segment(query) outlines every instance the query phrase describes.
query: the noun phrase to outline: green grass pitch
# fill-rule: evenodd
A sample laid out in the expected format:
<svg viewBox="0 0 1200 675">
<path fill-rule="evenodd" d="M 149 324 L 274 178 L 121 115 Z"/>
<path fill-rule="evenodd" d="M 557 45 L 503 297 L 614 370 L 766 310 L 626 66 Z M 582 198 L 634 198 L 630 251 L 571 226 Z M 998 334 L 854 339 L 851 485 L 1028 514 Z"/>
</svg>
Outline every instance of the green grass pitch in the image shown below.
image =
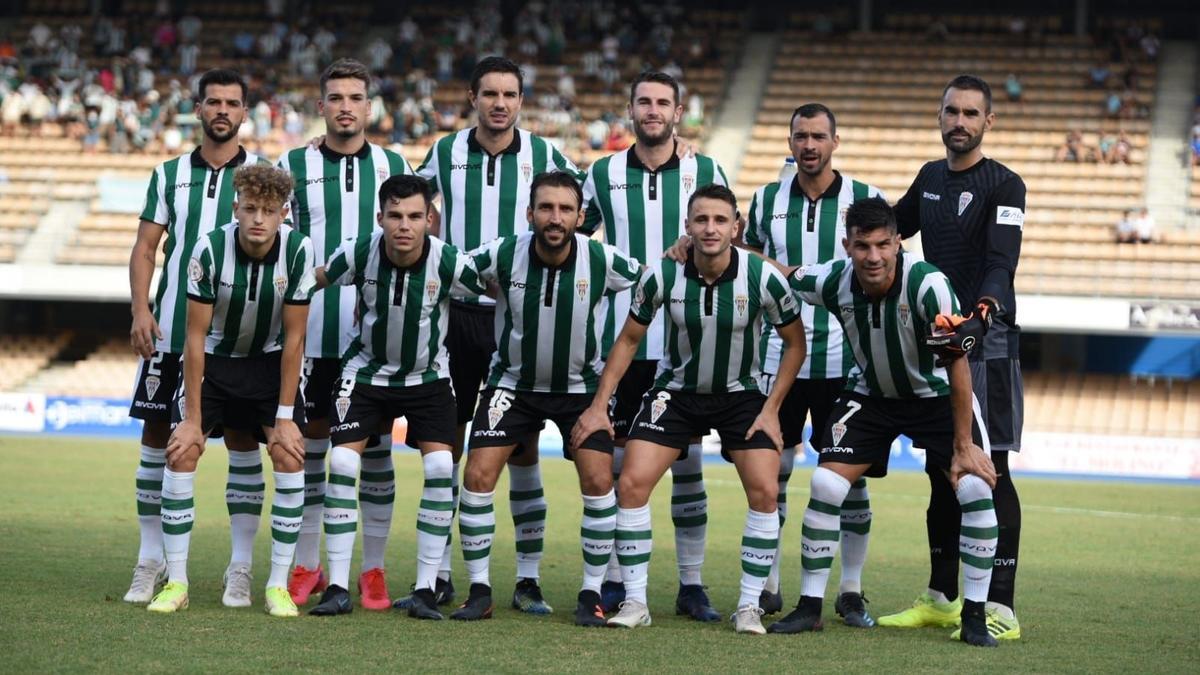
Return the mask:
<svg viewBox="0 0 1200 675">
<path fill-rule="evenodd" d="M 653 499 L 655 546 L 649 587 L 654 626 L 630 631 L 577 628 L 570 623 L 581 572 L 578 532 L 581 507 L 573 467 L 560 459 L 546 459 L 544 470 L 550 509 L 542 585 L 556 612 L 552 617 L 528 617 L 506 607 L 515 574 L 505 479 L 497 492 L 497 540 L 492 551 L 496 618 L 475 624 L 419 622 L 393 613 L 355 612 L 348 617 L 274 620 L 263 613 L 261 595 L 269 563 L 269 527 L 260 528 L 255 554 L 255 608 L 235 611 L 220 606 L 220 579 L 229 553 L 228 528 L 223 501 L 224 451 L 212 445 L 200 465 L 191 565 L 191 608 L 175 616 L 157 616 L 122 602 L 138 544 L 132 489 L 137 444 L 127 441 L 0 436 L 0 643 L 5 671 L 265 672 L 319 671 L 526 672 L 833 672 L 1200 672 L 1200 490 L 1188 486 L 1018 479 L 1025 514 L 1017 605 L 1025 638 L 993 650 L 972 649 L 948 639 L 948 630 L 851 629 L 839 623 L 827 599 L 825 632 L 798 636 L 738 636 L 727 623 L 702 625 L 674 616 L 674 555 L 668 503 L 669 484 L 660 484 Z M 927 568 L 924 524 L 927 484 L 922 474 L 900 473 L 871 483 L 874 523 L 864 586 L 875 616 L 903 608 L 925 587 Z M 739 578 L 739 543 L 746 502 L 730 465 L 705 465 L 710 513 L 705 579 L 715 606 L 725 614 L 734 609 Z M 392 594 L 404 592 L 414 576 L 414 521 L 421 467 L 414 453 L 396 454 L 398 492 L 388 562 Z M 798 525 L 807 497 L 809 470 L 798 469 L 788 492 L 793 514 L 784 531 L 784 602 L 794 604 L 799 583 Z M 453 564 L 460 595 L 468 586 L 458 551 Z"/>
</svg>

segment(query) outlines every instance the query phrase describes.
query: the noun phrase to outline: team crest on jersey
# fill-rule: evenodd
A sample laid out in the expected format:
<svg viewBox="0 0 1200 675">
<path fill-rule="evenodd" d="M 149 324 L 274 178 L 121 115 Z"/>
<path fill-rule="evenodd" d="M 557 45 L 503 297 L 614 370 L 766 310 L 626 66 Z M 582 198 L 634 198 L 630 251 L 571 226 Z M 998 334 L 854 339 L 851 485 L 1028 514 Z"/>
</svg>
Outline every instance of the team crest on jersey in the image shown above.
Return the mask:
<svg viewBox="0 0 1200 675">
<path fill-rule="evenodd" d="M 188 274 L 191 281 L 198 282 L 203 278 L 204 274 L 203 269 L 199 261 L 195 258 L 190 258 L 188 266 Z"/>
<path fill-rule="evenodd" d="M 657 423 L 658 419 L 665 413 L 669 401 L 671 397 L 670 393 L 666 391 L 661 391 L 657 394 L 657 398 L 651 403 L 651 423 Z"/>
<path fill-rule="evenodd" d="M 899 305 L 899 318 L 902 325 L 906 327 L 910 327 L 910 310 L 908 305 L 903 303 Z"/>
<path fill-rule="evenodd" d="M 735 296 L 735 306 L 740 317 L 745 314 L 748 304 L 748 296 L 740 294 Z"/>
<path fill-rule="evenodd" d="M 153 399 L 161 383 L 160 377 L 154 375 L 150 375 L 145 378 L 144 386 L 148 399 Z"/>
<path fill-rule="evenodd" d="M 521 169 L 524 180 L 528 183 L 532 178 L 532 174 L 533 168 L 531 164 L 527 162 L 521 164 Z"/>
<path fill-rule="evenodd" d="M 578 279 L 575 284 L 578 296 L 580 301 L 585 301 L 587 298 L 589 283 L 588 279 Z"/>
<path fill-rule="evenodd" d="M 840 209 L 838 213 L 838 221 L 837 219 L 838 224 L 844 227 L 845 220 L 846 214 L 848 210 L 848 206 Z"/>
<path fill-rule="evenodd" d="M 335 401 L 335 408 L 339 418 L 339 422 L 344 423 L 349 408 L 351 404 L 350 397 L 338 397 Z"/>
<path fill-rule="evenodd" d="M 961 216 L 972 201 L 973 195 L 971 192 L 965 191 L 960 194 L 958 205 L 958 215 Z"/>
<path fill-rule="evenodd" d="M 831 432 L 833 444 L 835 446 L 839 446 L 841 440 L 844 436 L 847 430 L 846 424 L 838 422 L 831 425 Z"/>
<path fill-rule="evenodd" d="M 285 277 L 276 277 L 274 280 L 274 285 L 278 294 L 282 296 L 286 291 L 288 283 L 288 279 Z"/>
<path fill-rule="evenodd" d="M 645 294 L 644 289 L 640 284 L 636 290 L 635 295 L 634 304 L 639 307 L 645 303 Z"/>
<path fill-rule="evenodd" d="M 425 288 L 427 299 L 430 303 L 434 302 L 436 300 L 440 286 L 439 282 L 435 280 L 431 280 L 426 283 Z"/>
<path fill-rule="evenodd" d="M 381 183 L 385 181 L 389 178 L 389 173 L 386 169 L 376 168 L 377 180 Z"/>
<path fill-rule="evenodd" d="M 681 178 L 683 188 L 685 193 L 691 193 L 695 185 L 695 175 L 691 174 L 684 174 Z"/>
</svg>

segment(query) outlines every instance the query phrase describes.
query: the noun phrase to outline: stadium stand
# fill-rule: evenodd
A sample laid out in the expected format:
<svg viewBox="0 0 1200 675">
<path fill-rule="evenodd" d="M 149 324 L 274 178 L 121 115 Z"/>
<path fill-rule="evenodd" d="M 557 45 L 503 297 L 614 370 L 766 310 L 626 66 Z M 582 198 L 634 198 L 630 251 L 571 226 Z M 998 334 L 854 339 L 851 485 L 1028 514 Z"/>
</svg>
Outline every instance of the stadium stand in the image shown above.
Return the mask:
<svg viewBox="0 0 1200 675">
<path fill-rule="evenodd" d="M 73 362 L 57 363 L 51 365 L 30 378 L 23 388 L 27 391 L 53 393 L 62 395 L 88 397 L 127 397 L 137 366 L 137 359 L 131 352 L 127 338 L 112 338 L 102 344 L 84 358 Z"/>
<path fill-rule="evenodd" d="M 0 343 L 0 391 L 16 391 L 31 377 L 47 366 L 69 339 L 68 335 L 62 334 L 54 337 L 38 335 L 6 335 Z"/>
<path fill-rule="evenodd" d="M 1179 381 L 1096 374 L 1052 374 L 1031 372 L 1026 374 L 1025 387 L 1027 422 L 1029 428 L 1041 431 L 1105 434 L 1132 436 L 1195 438 L 1200 432 L 1200 381 Z"/>
</svg>

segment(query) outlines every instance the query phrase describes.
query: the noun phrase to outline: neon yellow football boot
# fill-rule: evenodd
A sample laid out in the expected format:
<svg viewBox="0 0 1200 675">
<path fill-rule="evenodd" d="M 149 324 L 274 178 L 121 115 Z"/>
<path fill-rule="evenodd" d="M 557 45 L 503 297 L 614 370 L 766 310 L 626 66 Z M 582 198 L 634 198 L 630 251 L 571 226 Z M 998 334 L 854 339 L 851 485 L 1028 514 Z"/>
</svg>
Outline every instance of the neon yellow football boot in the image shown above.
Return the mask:
<svg viewBox="0 0 1200 675">
<path fill-rule="evenodd" d="M 987 632 L 998 641 L 1005 640 L 1019 640 L 1021 636 L 1020 625 L 1015 616 L 1011 619 L 1006 618 L 994 609 L 989 607 L 985 610 Z M 955 630 L 951 635 L 951 639 L 958 640 L 960 636 L 960 630 Z"/>
<path fill-rule="evenodd" d="M 173 613 L 179 610 L 186 609 L 189 601 L 187 584 L 171 581 L 166 584 L 163 588 L 154 598 L 147 607 L 148 611 L 159 613 Z"/>
<path fill-rule="evenodd" d="M 296 617 L 299 615 L 297 606 L 293 600 L 287 588 L 283 586 L 276 586 L 272 587 L 268 587 L 265 592 L 265 608 L 267 613 L 274 617 Z"/>
<path fill-rule="evenodd" d="M 908 628 L 935 627 L 950 627 L 959 625 L 962 606 L 961 596 L 952 602 L 940 602 L 933 599 L 928 592 L 923 592 L 914 602 L 910 608 L 894 614 L 882 616 L 877 620 L 878 626 Z"/>
</svg>

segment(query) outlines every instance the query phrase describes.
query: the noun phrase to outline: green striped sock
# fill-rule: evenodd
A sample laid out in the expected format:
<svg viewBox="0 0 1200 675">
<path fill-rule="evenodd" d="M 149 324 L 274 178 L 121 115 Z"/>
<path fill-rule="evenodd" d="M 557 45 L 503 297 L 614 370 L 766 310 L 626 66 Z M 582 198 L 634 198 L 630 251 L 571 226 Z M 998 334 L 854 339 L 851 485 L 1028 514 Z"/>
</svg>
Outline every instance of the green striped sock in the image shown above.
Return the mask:
<svg viewBox="0 0 1200 675">
<path fill-rule="evenodd" d="M 350 564 L 358 521 L 358 503 L 356 499 L 356 478 L 359 473 L 361 462 L 358 452 L 343 446 L 336 446 L 330 453 L 330 466 L 323 511 L 324 529 L 329 570 L 329 583 L 348 589 Z"/>
<path fill-rule="evenodd" d="M 416 589 L 435 588 L 436 578 L 450 533 L 454 510 L 451 485 L 452 457 L 450 451 L 435 451 L 422 456 L 424 483 L 416 520 L 417 538 L 417 568 Z"/>
<path fill-rule="evenodd" d="M 392 453 L 392 435 L 383 433 L 378 444 L 366 448 L 362 456 L 358 493 L 362 522 L 362 570 L 384 567 L 387 540 L 392 521 L 395 496 L 395 477 Z"/>
<path fill-rule="evenodd" d="M 471 583 L 482 583 L 490 586 L 490 553 L 495 531 L 494 492 L 482 493 L 474 493 L 464 488 L 461 492 L 459 510 L 459 529 L 463 558 Z"/>
<path fill-rule="evenodd" d="M 581 526 L 581 542 L 583 558 L 583 590 L 600 591 L 612 553 L 615 533 L 617 509 L 615 491 L 610 490 L 606 495 L 598 496 L 583 495 L 583 512 Z"/>
<path fill-rule="evenodd" d="M 509 492 L 510 508 L 514 527 L 517 568 L 517 578 L 528 578 L 537 579 L 544 546 L 544 536 L 546 525 L 547 505 L 544 493 L 539 464 L 528 466 L 509 465 L 510 488 Z"/>
<path fill-rule="evenodd" d="M 841 506 L 851 486 L 846 479 L 830 470 L 819 467 L 814 472 L 811 480 L 810 497 L 803 520 L 801 537 L 802 549 L 802 567 L 801 596 L 823 598 L 833 560 L 838 548 L 840 536 L 840 518 Z"/>
<path fill-rule="evenodd" d="M 872 516 L 866 478 L 860 478 L 854 482 L 843 503 L 840 517 L 842 569 L 840 592 L 852 592 L 861 593 L 861 581 L 862 571 L 866 561 Z"/>
<path fill-rule="evenodd" d="M 673 523 L 680 583 L 687 585 L 702 585 L 701 569 L 704 561 L 707 517 L 707 496 L 703 480 L 702 469 L 703 452 L 701 444 L 690 444 L 687 456 L 673 463 L 671 468 L 672 480 L 671 514 Z"/>
<path fill-rule="evenodd" d="M 779 521 L 777 512 L 764 513 L 749 509 L 746 516 L 741 548 L 741 556 L 742 572 L 740 585 L 741 593 L 738 603 L 739 608 L 749 604 L 757 607 L 778 547 Z"/>
<path fill-rule="evenodd" d="M 164 548 L 169 580 L 187 584 L 187 562 L 195 512 L 193 499 L 195 472 L 175 472 L 167 468 L 164 472 L 161 508 L 161 525 L 163 533 Z"/>
<path fill-rule="evenodd" d="M 959 479 L 956 494 L 962 513 L 959 541 L 959 556 L 963 566 L 963 596 L 965 600 L 983 602 L 987 601 L 993 567 L 998 535 L 998 525 L 993 503 L 991 490 L 983 480 L 972 474 Z"/>
<path fill-rule="evenodd" d="M 629 509 L 619 508 L 617 513 L 614 551 L 621 567 L 621 574 L 626 592 L 626 599 L 646 603 L 646 591 L 648 580 L 648 565 L 652 550 L 652 532 L 650 508 L 648 504 L 641 507 Z"/>
<path fill-rule="evenodd" d="M 265 486 L 260 450 L 256 448 L 252 451 L 228 451 L 228 475 L 226 487 L 226 501 L 231 530 L 231 563 L 251 564 L 254 540 L 260 525 L 265 495 Z"/>
<path fill-rule="evenodd" d="M 140 449 L 140 459 L 135 475 L 135 492 L 140 534 L 139 560 L 163 560 L 163 536 L 161 514 L 161 496 L 165 463 L 165 450 L 142 445 Z"/>
<path fill-rule="evenodd" d="M 304 471 L 290 472 L 281 472 L 275 471 L 273 475 L 275 487 L 271 510 L 271 569 L 267 587 L 286 586 L 288 574 L 293 558 L 303 517 L 305 477 Z"/>
</svg>

